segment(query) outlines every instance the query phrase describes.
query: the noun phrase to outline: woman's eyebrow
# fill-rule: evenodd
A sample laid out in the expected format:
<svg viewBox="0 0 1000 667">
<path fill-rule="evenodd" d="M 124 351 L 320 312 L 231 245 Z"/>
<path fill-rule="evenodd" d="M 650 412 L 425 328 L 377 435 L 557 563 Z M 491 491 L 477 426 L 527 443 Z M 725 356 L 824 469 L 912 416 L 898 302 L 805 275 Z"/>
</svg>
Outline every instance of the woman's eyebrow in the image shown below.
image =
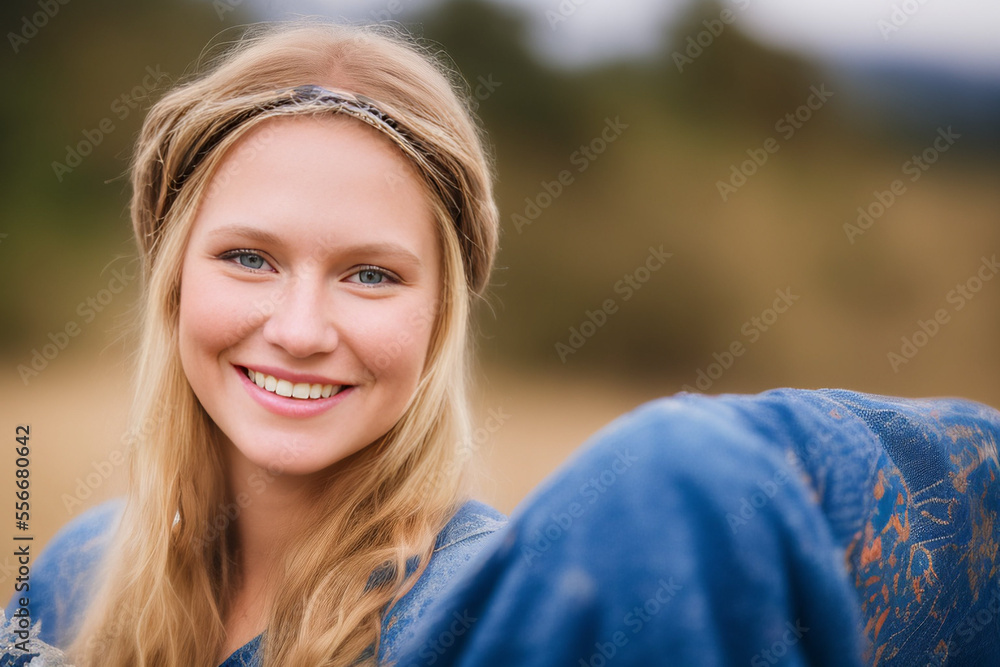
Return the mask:
<svg viewBox="0 0 1000 667">
<path fill-rule="evenodd" d="M 280 239 L 275 235 L 264 229 L 257 227 L 246 225 L 233 224 L 219 227 L 214 229 L 209 232 L 209 237 L 216 237 L 237 236 L 266 245 L 281 245 Z"/>
<path fill-rule="evenodd" d="M 418 267 L 423 266 L 423 263 L 418 256 L 401 245 L 389 242 L 375 242 L 337 248 L 338 250 L 347 253 L 371 256 L 388 259 L 409 264 Z"/>
<path fill-rule="evenodd" d="M 418 267 L 422 267 L 423 263 L 417 254 L 399 244 L 387 241 L 365 243 L 331 247 L 330 250 L 342 254 L 373 256 L 382 259 L 387 259 L 405 263 Z M 234 224 L 219 227 L 208 233 L 210 237 L 230 236 L 236 236 L 265 245 L 273 247 L 280 247 L 284 245 L 278 236 L 262 228 L 248 225 Z M 324 250 L 329 246 L 324 245 L 315 247 L 316 251 Z"/>
</svg>

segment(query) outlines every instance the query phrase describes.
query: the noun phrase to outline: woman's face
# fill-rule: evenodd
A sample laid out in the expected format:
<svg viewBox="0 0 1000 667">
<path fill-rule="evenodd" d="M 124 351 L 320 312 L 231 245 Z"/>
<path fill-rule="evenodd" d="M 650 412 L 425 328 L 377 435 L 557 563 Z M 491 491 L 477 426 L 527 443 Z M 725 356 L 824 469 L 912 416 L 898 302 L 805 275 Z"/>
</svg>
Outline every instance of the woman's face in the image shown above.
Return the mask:
<svg viewBox="0 0 1000 667">
<path fill-rule="evenodd" d="M 387 137 L 347 116 L 269 118 L 239 141 L 220 164 L 195 219 L 183 261 L 179 326 L 179 350 L 184 371 L 198 399 L 225 437 L 230 456 L 273 470 L 302 476 L 320 471 L 369 445 L 393 427 L 413 395 L 425 363 L 442 287 L 441 258 L 433 213 L 412 166 Z"/>
</svg>

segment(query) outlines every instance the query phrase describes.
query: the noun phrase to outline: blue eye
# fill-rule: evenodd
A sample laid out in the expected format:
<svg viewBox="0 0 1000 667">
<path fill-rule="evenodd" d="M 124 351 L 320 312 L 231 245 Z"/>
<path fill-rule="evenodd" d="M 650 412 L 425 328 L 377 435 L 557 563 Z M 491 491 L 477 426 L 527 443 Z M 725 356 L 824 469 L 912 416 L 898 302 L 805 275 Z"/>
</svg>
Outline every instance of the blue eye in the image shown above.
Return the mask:
<svg viewBox="0 0 1000 667">
<path fill-rule="evenodd" d="M 265 263 L 266 263 L 262 257 L 258 255 L 247 253 L 242 253 L 238 256 L 238 260 L 242 266 L 253 269 L 262 269 Z"/>
<path fill-rule="evenodd" d="M 262 255 L 254 251 L 248 250 L 235 250 L 222 254 L 222 258 L 230 261 L 235 260 L 241 267 L 256 271 L 263 270 L 269 270 L 273 268 Z"/>
<path fill-rule="evenodd" d="M 387 286 L 394 283 L 398 283 L 399 279 L 389 271 L 373 265 L 358 267 L 350 277 L 350 281 L 370 287 L 383 286 Z"/>
<path fill-rule="evenodd" d="M 385 274 L 380 271 L 373 269 L 364 269 L 357 273 L 360 282 L 363 284 L 379 284 L 386 278 Z"/>
</svg>

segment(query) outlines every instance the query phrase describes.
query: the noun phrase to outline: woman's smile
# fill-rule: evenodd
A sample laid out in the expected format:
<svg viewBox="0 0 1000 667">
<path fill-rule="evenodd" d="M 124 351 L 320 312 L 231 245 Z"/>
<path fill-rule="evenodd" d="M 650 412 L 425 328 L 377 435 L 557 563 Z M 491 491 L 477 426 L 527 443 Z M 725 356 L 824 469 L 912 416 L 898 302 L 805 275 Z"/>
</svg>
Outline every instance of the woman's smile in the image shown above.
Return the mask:
<svg viewBox="0 0 1000 667">
<path fill-rule="evenodd" d="M 237 374 L 248 393 L 260 406 L 277 415 L 295 418 L 303 418 L 312 417 L 323 413 L 345 400 L 355 388 L 355 385 L 340 384 L 336 385 L 304 382 L 293 383 L 289 380 L 276 378 L 275 376 L 253 371 L 242 367 L 236 367 Z M 250 373 L 254 373 L 254 379 L 250 380 Z"/>
<path fill-rule="evenodd" d="M 194 222 L 182 269 L 179 344 L 184 371 L 198 399 L 225 438 L 230 456 L 270 469 L 284 456 L 281 468 L 292 474 L 315 474 L 378 440 L 400 419 L 416 392 L 430 347 L 432 324 L 426 313 L 437 311 L 442 285 L 438 228 L 424 187 L 397 146 L 376 131 L 347 117 L 269 118 L 235 144 L 216 171 L 229 177 L 218 181 L 202 203 Z M 240 150 L 266 130 L 268 141 L 256 141 L 252 153 Z M 295 461 L 286 466 L 289 443 L 294 443 Z"/>
<path fill-rule="evenodd" d="M 284 371 L 261 370 L 261 366 L 255 370 L 249 367 L 242 368 L 251 381 L 264 390 L 289 398 L 304 399 L 310 399 L 327 398 L 350 385 L 345 382 L 333 381 L 325 378 L 306 377 Z"/>
</svg>

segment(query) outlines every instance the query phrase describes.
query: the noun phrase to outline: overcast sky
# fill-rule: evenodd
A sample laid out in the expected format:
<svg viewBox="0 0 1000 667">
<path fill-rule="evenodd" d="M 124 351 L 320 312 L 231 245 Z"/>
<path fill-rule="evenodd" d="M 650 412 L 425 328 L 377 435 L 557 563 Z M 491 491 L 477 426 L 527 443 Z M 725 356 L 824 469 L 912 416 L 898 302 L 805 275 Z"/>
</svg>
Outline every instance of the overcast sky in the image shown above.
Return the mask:
<svg viewBox="0 0 1000 667">
<path fill-rule="evenodd" d="M 991 74 L 1000 79 L 1000 3 L 995 0 L 720 0 L 723 7 L 732 8 L 737 25 L 764 41 L 827 58 L 873 57 L 924 61 L 970 72 Z M 617 55 L 647 52 L 656 48 L 664 21 L 676 16 L 689 4 L 683 0 L 490 0 L 494 3 L 519 6 L 533 18 L 532 38 L 538 50 L 549 58 L 572 66 Z M 301 6 L 299 10 L 357 18 L 373 18 L 373 11 L 386 16 L 391 8 L 403 7 L 397 18 L 438 0 L 357 0 L 351 3 L 329 0 L 262 0 L 273 8 Z M 558 13 L 560 5 L 573 10 L 556 22 L 548 12 Z M 892 22 L 896 6 L 896 26 Z"/>
</svg>

